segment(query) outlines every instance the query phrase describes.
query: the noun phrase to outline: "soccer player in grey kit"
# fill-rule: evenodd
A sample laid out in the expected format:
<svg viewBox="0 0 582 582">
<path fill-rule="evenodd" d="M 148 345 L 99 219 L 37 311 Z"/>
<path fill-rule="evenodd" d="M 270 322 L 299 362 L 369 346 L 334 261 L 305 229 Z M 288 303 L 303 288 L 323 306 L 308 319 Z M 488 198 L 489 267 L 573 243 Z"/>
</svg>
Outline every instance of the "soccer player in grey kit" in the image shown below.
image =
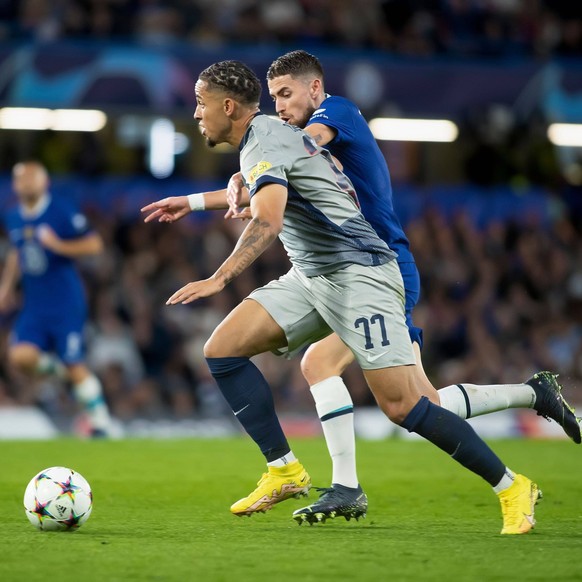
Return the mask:
<svg viewBox="0 0 582 582">
<path fill-rule="evenodd" d="M 509 470 L 473 430 L 467 422 L 424 397 L 415 377 L 415 358 L 405 319 L 403 281 L 393 253 L 361 215 L 352 184 L 333 162 L 329 153 L 319 147 L 305 132 L 262 115 L 259 110 L 260 83 L 252 71 L 241 62 L 227 61 L 213 65 L 200 74 L 196 87 L 197 106 L 195 116 L 210 146 L 226 142 L 240 149 L 241 173 L 250 195 L 251 218 L 231 255 L 209 279 L 189 283 L 170 297 L 167 304 L 186 303 L 215 294 L 251 264 L 279 235 L 293 266 L 286 275 L 253 292 L 223 320 L 206 343 L 204 351 L 210 370 L 238 419 L 265 455 L 269 469 L 253 492 L 230 507 L 233 514 L 242 515 L 264 510 L 291 496 L 306 493 L 311 483 L 308 475 L 290 449 L 276 416 L 269 386 L 250 358 L 262 352 L 286 349 L 293 353 L 335 331 L 352 351 L 380 407 L 392 421 L 420 435 L 451 455 L 455 460 L 487 481 L 500 498 L 504 522 L 502 534 L 522 534 L 534 526 L 534 506 L 541 493 L 534 482 Z"/>
</svg>

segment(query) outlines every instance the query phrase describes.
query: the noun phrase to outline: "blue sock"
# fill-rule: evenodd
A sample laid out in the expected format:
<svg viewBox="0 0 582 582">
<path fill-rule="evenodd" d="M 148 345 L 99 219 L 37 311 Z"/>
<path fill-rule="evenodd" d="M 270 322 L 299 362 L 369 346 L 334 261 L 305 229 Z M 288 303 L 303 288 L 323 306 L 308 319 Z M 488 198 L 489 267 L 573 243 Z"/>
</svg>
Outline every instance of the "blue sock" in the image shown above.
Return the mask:
<svg viewBox="0 0 582 582">
<path fill-rule="evenodd" d="M 235 415 L 246 431 L 257 444 L 269 463 L 289 453 L 290 449 L 276 414 L 271 389 L 259 369 L 247 357 L 225 357 L 223 358 L 206 358 L 209 368 L 223 395 L 231 407 Z"/>
<path fill-rule="evenodd" d="M 430 402 L 428 398 L 423 396 L 409 413 L 401 425 L 410 432 L 414 432 L 428 440 L 446 452 L 462 465 L 480 476 L 493 486 L 497 485 L 505 473 L 505 465 L 479 436 L 467 422 L 449 411 Z"/>
</svg>

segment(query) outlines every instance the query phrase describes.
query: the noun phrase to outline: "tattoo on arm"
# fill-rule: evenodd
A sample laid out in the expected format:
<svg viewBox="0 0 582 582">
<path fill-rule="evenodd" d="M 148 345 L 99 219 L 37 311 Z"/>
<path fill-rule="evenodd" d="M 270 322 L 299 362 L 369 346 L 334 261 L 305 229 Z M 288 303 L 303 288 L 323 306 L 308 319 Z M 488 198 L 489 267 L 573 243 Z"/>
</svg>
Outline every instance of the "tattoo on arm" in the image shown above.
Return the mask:
<svg viewBox="0 0 582 582">
<path fill-rule="evenodd" d="M 324 139 L 322 135 L 318 133 L 318 134 L 311 136 L 315 143 L 319 145 Z"/>
<path fill-rule="evenodd" d="M 215 273 L 215 278 L 222 278 L 226 285 L 235 278 L 257 259 L 273 241 L 278 236 L 269 222 L 254 217 L 243 232 L 233 252 Z"/>
</svg>

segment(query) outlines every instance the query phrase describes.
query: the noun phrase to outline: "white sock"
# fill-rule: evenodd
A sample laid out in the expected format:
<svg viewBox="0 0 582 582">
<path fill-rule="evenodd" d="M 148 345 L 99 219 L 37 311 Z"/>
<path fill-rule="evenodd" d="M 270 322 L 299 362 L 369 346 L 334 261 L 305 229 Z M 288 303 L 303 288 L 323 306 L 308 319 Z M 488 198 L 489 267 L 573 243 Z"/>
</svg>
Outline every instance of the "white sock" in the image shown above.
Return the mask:
<svg viewBox="0 0 582 582">
<path fill-rule="evenodd" d="M 470 418 L 509 408 L 532 408 L 535 402 L 536 396 L 532 387 L 527 384 L 477 385 L 464 383 L 448 386 L 438 390 L 440 406 L 463 418 Z"/>
<path fill-rule="evenodd" d="M 283 456 L 273 461 L 267 463 L 267 466 L 278 467 L 282 467 L 292 462 L 297 460 L 297 459 L 292 451 Z"/>
<path fill-rule="evenodd" d="M 318 415 L 321 421 L 324 434 L 333 465 L 332 483 L 341 484 L 348 487 L 357 488 L 358 482 L 355 454 L 355 441 L 353 403 L 349 393 L 341 377 L 337 376 L 332 376 L 310 387 L 315 402 Z"/>
<path fill-rule="evenodd" d="M 73 385 L 75 397 L 89 417 L 92 428 L 97 429 L 106 430 L 109 428 L 111 420 L 107 406 L 103 397 L 103 393 L 101 384 L 98 378 L 93 375 L 89 375 L 86 379 L 79 383 Z"/>
<path fill-rule="evenodd" d="M 498 484 L 492 488 L 497 495 L 502 491 L 510 487 L 513 483 L 515 478 L 515 474 L 506 466 L 505 472 L 502 478 Z"/>
</svg>

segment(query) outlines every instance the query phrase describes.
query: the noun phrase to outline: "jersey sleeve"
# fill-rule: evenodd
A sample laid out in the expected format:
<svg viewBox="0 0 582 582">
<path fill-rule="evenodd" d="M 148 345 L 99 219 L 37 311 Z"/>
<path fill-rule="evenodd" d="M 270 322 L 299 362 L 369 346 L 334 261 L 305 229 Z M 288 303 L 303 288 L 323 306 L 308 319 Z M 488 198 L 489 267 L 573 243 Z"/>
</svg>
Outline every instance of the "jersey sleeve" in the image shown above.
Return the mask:
<svg viewBox="0 0 582 582">
<path fill-rule="evenodd" d="M 308 125 L 319 123 L 334 129 L 337 133 L 332 142 L 338 144 L 343 142 L 352 140 L 354 136 L 355 128 L 353 120 L 354 113 L 360 114 L 355 105 L 346 100 L 341 100 L 332 97 L 325 100 L 320 108 L 313 113 L 307 124 Z"/>
<path fill-rule="evenodd" d="M 11 209 L 0 215 L 0 232 L 6 235 L 11 245 L 15 245 L 16 237 L 16 233 L 14 227 L 15 221 L 13 217 L 14 211 Z"/>
<path fill-rule="evenodd" d="M 241 157 L 241 169 L 242 175 L 251 197 L 263 186 L 270 183 L 279 184 L 287 187 L 288 160 L 285 155 L 285 145 L 273 133 L 266 131 L 262 128 L 254 126 L 248 141 L 243 150 Z"/>
<path fill-rule="evenodd" d="M 65 239 L 71 239 L 80 238 L 92 232 L 92 230 L 85 215 L 77 209 L 71 206 L 62 206 L 60 214 L 60 218 L 58 222 L 58 234 Z"/>
</svg>

